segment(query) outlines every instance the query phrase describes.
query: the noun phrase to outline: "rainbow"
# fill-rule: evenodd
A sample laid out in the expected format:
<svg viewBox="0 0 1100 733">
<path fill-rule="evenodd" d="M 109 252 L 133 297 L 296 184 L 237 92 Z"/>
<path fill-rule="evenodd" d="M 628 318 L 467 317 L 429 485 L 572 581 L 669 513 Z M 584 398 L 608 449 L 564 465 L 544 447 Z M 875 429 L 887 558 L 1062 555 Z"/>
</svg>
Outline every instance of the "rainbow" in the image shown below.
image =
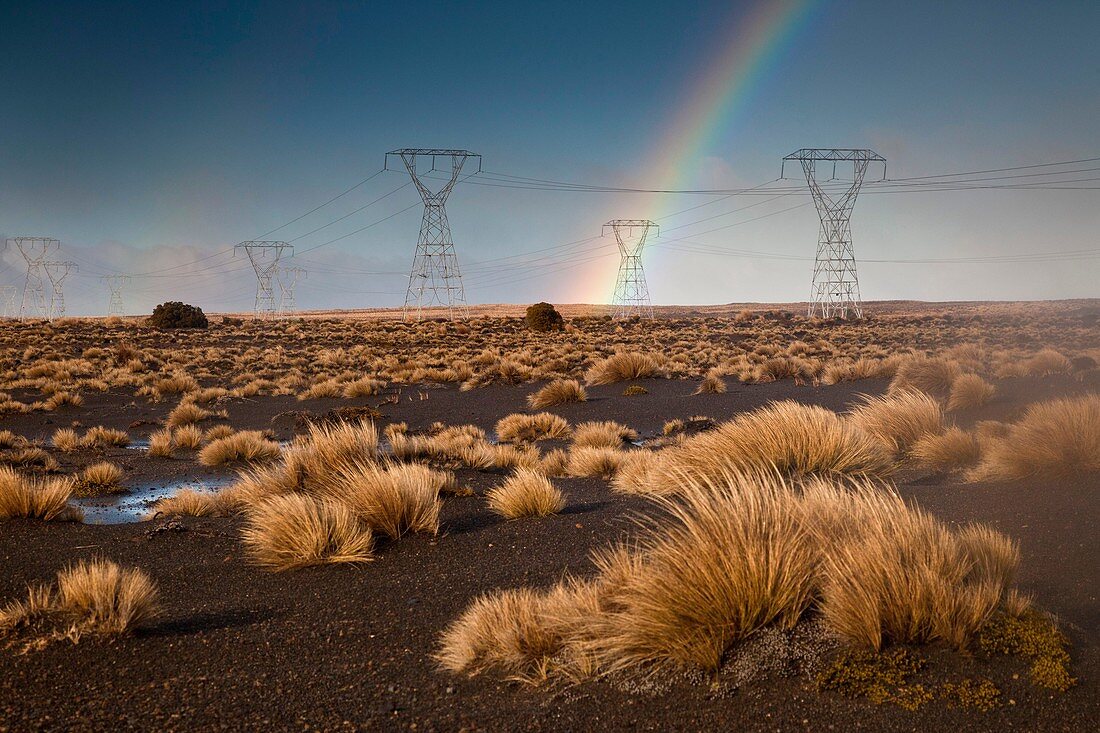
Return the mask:
<svg viewBox="0 0 1100 733">
<path fill-rule="evenodd" d="M 814 8 L 821 0 L 755 0 L 750 6 L 734 14 L 728 21 L 729 26 L 716 43 L 717 48 L 707 60 L 697 82 L 675 108 L 675 113 L 661 131 L 650 158 L 658 161 L 655 175 L 651 178 L 656 188 L 669 189 L 690 188 L 701 161 L 707 154 L 723 145 L 722 134 L 747 110 L 755 89 L 782 57 L 802 29 L 808 26 Z M 644 203 L 634 199 L 623 203 L 627 211 L 644 212 L 630 215 L 658 220 L 668 211 L 673 197 L 656 194 Z M 613 274 L 610 283 L 606 268 L 600 267 L 598 284 L 593 278 L 593 288 L 585 291 L 606 293 L 600 302 L 610 302 L 613 286 Z"/>
</svg>

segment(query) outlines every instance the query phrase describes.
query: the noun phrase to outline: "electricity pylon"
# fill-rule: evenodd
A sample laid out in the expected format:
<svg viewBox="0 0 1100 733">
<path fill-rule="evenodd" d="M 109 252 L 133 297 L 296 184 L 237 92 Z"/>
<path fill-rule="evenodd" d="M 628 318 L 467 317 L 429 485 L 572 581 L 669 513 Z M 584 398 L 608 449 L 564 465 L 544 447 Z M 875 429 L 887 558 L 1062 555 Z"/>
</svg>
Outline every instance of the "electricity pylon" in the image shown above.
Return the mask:
<svg viewBox="0 0 1100 733">
<path fill-rule="evenodd" d="M 49 314 L 45 292 L 45 276 L 44 263 L 47 257 L 60 248 L 60 240 L 48 237 L 17 237 L 7 240 L 9 244 L 14 244 L 28 265 L 19 312 L 20 321 L 27 317 L 28 305 L 33 311 L 32 317 L 47 318 Z"/>
<path fill-rule="evenodd" d="M 254 308 L 254 313 L 257 318 L 273 318 L 277 310 L 272 282 L 278 270 L 279 264 L 284 252 L 288 250 L 293 254 L 293 246 L 283 241 L 245 241 L 236 245 L 233 251 L 244 250 L 253 267 L 258 282 Z"/>
<path fill-rule="evenodd" d="M 799 161 L 802 167 L 820 218 L 820 229 L 808 315 L 826 318 L 862 318 L 863 314 L 850 223 L 853 208 L 870 163 L 882 162 L 884 180 L 886 159 L 870 149 L 801 149 L 783 158 L 784 166 L 786 161 Z M 815 175 L 817 162 L 832 163 L 832 176 L 829 180 L 836 180 L 836 162 L 852 162 L 853 176 L 847 188 L 834 192 L 840 194 L 836 198 L 825 191 Z"/>
<path fill-rule="evenodd" d="M 15 300 L 18 293 L 18 287 L 11 285 L 0 286 L 0 317 L 7 318 L 14 318 L 16 314 Z"/>
<path fill-rule="evenodd" d="M 296 284 L 299 279 L 306 277 L 306 270 L 301 267 L 295 266 L 291 267 L 280 268 L 277 275 L 280 292 L 279 309 L 282 314 L 290 313 L 296 311 L 296 304 L 294 290 Z"/>
<path fill-rule="evenodd" d="M 422 223 L 410 275 L 402 316 L 408 318 L 410 305 L 414 305 L 418 321 L 425 307 L 442 306 L 448 308 L 448 316 L 454 321 L 456 310 L 461 318 L 469 315 L 458 260 L 455 252 L 445 206 L 446 201 L 468 159 L 477 157 L 479 173 L 481 168 L 481 156 L 465 150 L 433 149 L 399 149 L 386 154 L 387 169 L 390 155 L 399 155 L 424 203 Z M 423 181 L 423 177 L 440 169 L 446 182 L 438 191 L 432 192 Z M 419 172 L 417 168 L 418 158 L 431 158 L 431 165 L 429 171 Z M 449 168 L 437 169 L 437 158 L 450 158 Z"/>
<path fill-rule="evenodd" d="M 660 228 L 655 222 L 647 220 L 611 220 L 603 226 L 601 236 L 605 235 L 609 227 L 613 231 L 621 254 L 614 293 L 612 301 L 615 318 L 625 318 L 636 315 L 648 318 L 654 317 L 641 257 L 646 240 L 652 229 L 656 235 Z"/>
<path fill-rule="evenodd" d="M 44 261 L 43 267 L 52 285 L 52 293 L 50 301 L 48 318 L 51 320 L 64 317 L 66 310 L 63 286 L 65 279 L 73 272 L 78 270 L 77 263 L 69 261 Z"/>
<path fill-rule="evenodd" d="M 129 275 L 119 274 L 111 274 L 100 278 L 107 284 L 110 293 L 108 309 L 107 313 L 108 317 L 125 315 L 122 293 L 123 288 L 130 280 Z"/>
</svg>

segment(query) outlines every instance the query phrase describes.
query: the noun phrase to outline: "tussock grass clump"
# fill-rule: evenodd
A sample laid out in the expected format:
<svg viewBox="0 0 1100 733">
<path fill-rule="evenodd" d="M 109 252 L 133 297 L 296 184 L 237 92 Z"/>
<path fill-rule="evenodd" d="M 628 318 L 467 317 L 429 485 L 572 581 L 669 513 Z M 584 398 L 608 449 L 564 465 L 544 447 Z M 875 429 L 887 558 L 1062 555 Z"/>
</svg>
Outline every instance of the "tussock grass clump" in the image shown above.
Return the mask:
<svg viewBox="0 0 1100 733">
<path fill-rule="evenodd" d="M 540 472 L 530 469 L 519 468 L 504 483 L 488 492 L 486 498 L 491 510 L 508 519 L 516 519 L 524 517 L 541 517 L 559 513 L 565 507 L 565 499 L 561 492 Z"/>
<path fill-rule="evenodd" d="M 532 409 L 545 409 L 554 405 L 561 405 L 572 402 L 586 402 L 588 396 L 580 382 L 573 380 L 555 380 L 544 386 L 537 392 L 527 395 L 527 405 Z"/>
<path fill-rule="evenodd" d="M 996 392 L 996 388 L 977 374 L 963 374 L 956 379 L 951 387 L 947 403 L 947 409 L 952 411 L 982 406 L 988 402 Z"/>
<path fill-rule="evenodd" d="M 660 370 L 660 362 L 656 356 L 649 354 L 637 352 L 619 352 L 592 365 L 585 374 L 585 382 L 590 385 L 598 385 L 657 376 Z"/>
<path fill-rule="evenodd" d="M 569 579 L 545 591 L 507 590 L 481 597 L 443 633 L 437 659 L 450 670 L 475 674 L 490 667 L 533 682 L 557 675 L 575 679 L 618 673 L 644 675 L 668 669 L 717 670 L 731 647 L 764 627 L 790 628 L 812 612 L 857 650 L 877 651 L 886 640 L 903 644 L 939 640 L 965 648 L 1009 596 L 1006 591 L 1020 558 L 1015 544 L 989 528 L 974 526 L 955 532 L 905 503 L 891 487 L 863 479 L 827 479 L 816 476 L 794 484 L 774 472 L 747 474 L 727 473 L 715 479 L 682 476 L 678 496 L 656 499 L 662 511 L 644 524 L 634 546 L 618 546 L 595 554 L 596 577 L 585 580 Z"/>
<path fill-rule="evenodd" d="M 126 431 L 99 426 L 94 426 L 85 432 L 84 436 L 81 439 L 81 446 L 87 448 L 122 447 L 129 445 L 130 439 Z"/>
<path fill-rule="evenodd" d="M 304 485 L 307 489 L 319 486 L 340 466 L 355 461 L 369 462 L 376 460 L 379 441 L 377 430 L 373 423 L 365 421 L 357 422 L 311 423 L 305 436 L 301 437 L 286 457 L 287 472 L 294 483 Z"/>
<path fill-rule="evenodd" d="M 198 450 L 202 447 L 204 439 L 204 432 L 196 425 L 186 424 L 175 429 L 172 433 L 172 445 L 177 448 L 194 451 Z"/>
<path fill-rule="evenodd" d="M 664 458 L 662 454 L 647 450 L 638 450 L 621 453 L 620 464 L 611 481 L 610 488 L 614 491 L 619 493 L 649 495 L 665 493 L 669 493 L 667 486 L 661 486 L 652 480 L 655 469 Z"/>
<path fill-rule="evenodd" d="M 148 452 L 150 456 L 157 457 L 171 457 L 173 448 L 172 430 L 168 428 L 155 431 L 150 434 Z"/>
<path fill-rule="evenodd" d="M 77 407 L 82 405 L 84 401 L 83 397 L 78 393 L 74 393 L 67 391 L 57 391 L 48 399 L 42 404 L 43 410 L 52 411 L 64 406 L 72 406 Z"/>
<path fill-rule="evenodd" d="M 312 565 L 331 563 L 359 563 L 373 559 L 373 538 L 370 528 L 361 523 L 351 510 L 340 504 L 298 494 L 292 494 L 268 499 L 249 510 L 246 524 L 242 532 L 242 540 L 253 562 L 272 571 L 284 571 Z"/>
<path fill-rule="evenodd" d="M 213 441 L 199 451 L 198 459 L 201 464 L 207 466 L 219 466 L 240 462 L 259 462 L 277 459 L 281 453 L 278 443 L 270 440 L 260 431 L 241 431 L 227 437 Z"/>
<path fill-rule="evenodd" d="M 42 480 L 25 476 L 8 467 L 0 466 L 0 520 L 21 518 L 51 521 L 82 521 L 83 515 L 80 509 L 68 504 L 74 490 L 74 481 L 67 477 Z"/>
<path fill-rule="evenodd" d="M 583 477 L 595 477 L 610 479 L 614 476 L 622 464 L 625 453 L 614 448 L 585 446 L 578 446 L 574 445 L 569 452 L 566 470 L 570 476 Z"/>
<path fill-rule="evenodd" d="M 63 452 L 71 452 L 81 447 L 81 441 L 76 431 L 70 428 L 60 428 L 54 432 L 51 441 L 54 447 Z"/>
<path fill-rule="evenodd" d="M 879 397 L 864 395 L 860 404 L 849 412 L 848 419 L 857 427 L 880 441 L 897 455 L 905 454 L 916 441 L 927 435 L 937 434 L 943 430 L 943 414 L 939 403 L 927 393 L 914 390 L 901 390 Z"/>
<path fill-rule="evenodd" d="M 614 421 L 590 421 L 576 425 L 573 435 L 573 444 L 578 447 L 621 448 L 626 442 L 638 439 L 638 434 L 635 430 Z"/>
<path fill-rule="evenodd" d="M 970 477 L 975 480 L 1014 480 L 1038 474 L 1054 476 L 1100 471 L 1100 394 L 1089 394 L 1079 397 L 1052 400 L 1031 405 L 1020 420 L 1009 427 L 1006 435 L 990 441 L 981 462 Z"/>
<path fill-rule="evenodd" d="M 151 514 L 158 514 L 184 516 L 229 516 L 239 509 L 233 502 L 226 499 L 233 499 L 233 493 L 228 490 L 214 493 L 200 491 L 192 489 L 182 489 L 172 496 L 157 501 L 152 510 Z"/>
<path fill-rule="evenodd" d="M 167 426 L 175 428 L 200 422 L 212 414 L 193 402 L 184 401 L 171 411 L 167 418 Z"/>
<path fill-rule="evenodd" d="M 546 439 L 557 439 L 569 437 L 570 431 L 569 424 L 565 419 L 551 413 L 543 413 L 531 415 L 517 413 L 506 416 L 497 422 L 495 428 L 498 437 L 501 441 L 518 442 L 533 442 Z"/>
<path fill-rule="evenodd" d="M 159 612 L 157 587 L 147 574 L 136 568 L 123 568 L 111 561 L 100 559 L 76 564 L 59 572 L 53 587 L 31 588 L 27 601 L 13 603 L 0 610 L 0 636 L 22 629 L 43 633 L 40 643 L 59 638 L 68 638 L 75 642 L 84 634 L 115 636 L 127 633 L 155 618 Z"/>
<path fill-rule="evenodd" d="M 892 456 L 882 443 L 828 409 L 782 400 L 718 425 L 715 429 L 688 438 L 682 445 L 669 448 L 662 452 L 663 458 L 652 472 L 651 492 L 661 494 L 674 493 L 682 480 L 717 480 L 728 474 L 774 469 L 785 475 L 796 477 L 814 474 L 885 476 L 894 470 Z"/>
<path fill-rule="evenodd" d="M 697 395 L 704 394 L 719 394 L 727 392 L 726 382 L 719 376 L 714 374 L 707 374 L 696 389 L 693 394 Z"/>
<path fill-rule="evenodd" d="M 442 505 L 438 493 L 450 483 L 448 475 L 418 464 L 395 464 L 385 465 L 361 460 L 344 463 L 322 479 L 320 490 L 321 495 L 348 508 L 352 513 L 373 530 L 396 540 L 409 531 L 437 534 L 439 529 L 439 515 Z"/>
<path fill-rule="evenodd" d="M 115 464 L 104 461 L 88 466 L 82 471 L 76 486 L 76 493 L 81 496 L 96 496 L 124 491 L 121 482 L 124 474 L 122 469 Z"/>
<path fill-rule="evenodd" d="M 954 426 L 939 434 L 928 434 L 920 438 L 912 445 L 910 453 L 913 459 L 923 466 L 935 470 L 952 470 L 967 467 L 976 463 L 980 456 L 980 445 L 974 435 Z"/>
<path fill-rule="evenodd" d="M 346 398 L 359 398 L 377 395 L 385 384 L 383 381 L 370 377 L 362 377 L 362 378 L 347 382 L 343 386 L 343 396 Z"/>
<path fill-rule="evenodd" d="M 961 369 L 957 362 L 940 357 L 913 356 L 901 361 L 889 386 L 889 392 L 909 391 L 916 390 L 941 399 L 946 399 L 956 378 L 960 375 Z"/>
<path fill-rule="evenodd" d="M 1025 361 L 1022 366 L 1025 374 L 1032 376 L 1047 376 L 1053 374 L 1060 374 L 1072 372 L 1072 362 L 1060 352 L 1050 348 L 1041 350 Z"/>
<path fill-rule="evenodd" d="M 231 426 L 226 424 L 220 424 L 212 427 L 204 431 L 201 440 L 205 443 L 228 437 L 237 431 Z"/>
</svg>

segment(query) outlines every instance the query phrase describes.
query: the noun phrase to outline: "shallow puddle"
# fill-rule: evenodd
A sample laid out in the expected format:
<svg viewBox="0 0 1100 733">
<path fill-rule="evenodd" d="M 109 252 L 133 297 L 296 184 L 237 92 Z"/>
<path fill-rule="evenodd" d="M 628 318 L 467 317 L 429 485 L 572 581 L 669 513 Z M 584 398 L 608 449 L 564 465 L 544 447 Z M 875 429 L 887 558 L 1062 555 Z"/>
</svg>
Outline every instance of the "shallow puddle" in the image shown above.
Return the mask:
<svg viewBox="0 0 1100 733">
<path fill-rule="evenodd" d="M 112 524 L 138 522 L 146 519 L 153 505 L 161 499 L 173 496 L 183 488 L 212 493 L 236 480 L 232 477 L 217 477 L 200 481 L 184 479 L 132 488 L 128 493 L 101 497 L 89 497 L 72 499 L 72 503 L 83 510 L 85 524 Z"/>
</svg>

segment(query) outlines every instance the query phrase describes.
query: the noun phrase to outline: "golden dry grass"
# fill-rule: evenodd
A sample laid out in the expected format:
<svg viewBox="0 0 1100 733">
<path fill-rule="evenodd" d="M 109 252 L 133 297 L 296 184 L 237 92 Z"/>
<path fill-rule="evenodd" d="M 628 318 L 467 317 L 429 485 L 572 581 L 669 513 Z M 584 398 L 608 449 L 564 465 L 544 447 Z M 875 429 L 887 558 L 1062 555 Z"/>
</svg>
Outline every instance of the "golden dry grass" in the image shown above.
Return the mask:
<svg viewBox="0 0 1100 733">
<path fill-rule="evenodd" d="M 8 467 L 0 466 L 0 520 L 21 518 L 51 521 L 82 521 L 83 515 L 80 509 L 69 505 L 68 502 L 74 491 L 74 482 L 69 477 L 44 479 L 39 479 L 25 476 Z"/>
<path fill-rule="evenodd" d="M 176 428 L 200 422 L 210 416 L 210 412 L 190 401 L 183 401 L 168 414 L 167 419 L 167 424 L 169 427 Z"/>
<path fill-rule="evenodd" d="M 172 445 L 179 449 L 195 451 L 200 449 L 203 445 L 204 435 L 203 430 L 196 425 L 186 424 L 172 430 Z"/>
<path fill-rule="evenodd" d="M 541 472 L 530 469 L 518 468 L 505 482 L 489 491 L 486 496 L 487 502 L 492 511 L 508 519 L 516 519 L 524 517 L 541 517 L 559 513 L 565 507 L 565 497 Z"/>
<path fill-rule="evenodd" d="M 259 462 L 275 460 L 281 455 L 278 443 L 268 439 L 261 431 L 241 431 L 225 438 L 216 440 L 203 447 L 198 456 L 199 463 L 206 466 L 219 466 L 242 462 Z"/>
<path fill-rule="evenodd" d="M 935 470 L 953 470 L 967 467 L 976 463 L 980 456 L 980 446 L 976 437 L 956 426 L 952 426 L 942 433 L 925 435 L 913 444 L 910 451 L 912 458 L 921 466 Z"/>
<path fill-rule="evenodd" d="M 109 560 L 98 559 L 79 563 L 60 571 L 53 587 L 32 588 L 26 602 L 16 602 L 0 610 L 0 634 L 10 633 L 23 627 L 35 628 L 49 624 L 45 639 L 68 638 L 77 641 L 82 634 L 122 635 L 146 624 L 159 614 L 157 587 L 147 574 L 136 568 L 123 568 Z"/>
<path fill-rule="evenodd" d="M 565 419 L 551 413 L 544 412 L 531 415 L 516 413 L 507 416 L 501 419 L 496 423 L 495 430 L 499 440 L 511 442 L 532 442 L 548 439 L 559 439 L 568 437 L 571 431 L 568 423 Z"/>
<path fill-rule="evenodd" d="M 130 440 L 129 435 L 123 430 L 108 428 L 103 426 L 95 426 L 86 431 L 81 440 L 81 446 L 86 448 L 107 447 L 124 447 L 130 444 Z"/>
<path fill-rule="evenodd" d="M 242 532 L 242 540 L 252 562 L 272 571 L 284 571 L 312 565 L 331 563 L 361 563 L 373 559 L 373 538 L 370 528 L 363 524 L 353 512 L 341 504 L 298 494 L 292 494 L 268 499 L 251 508 Z"/>
<path fill-rule="evenodd" d="M 81 442 L 76 431 L 70 428 L 60 428 L 54 432 L 51 441 L 54 447 L 63 452 L 71 452 L 81 447 Z"/>
<path fill-rule="evenodd" d="M 982 406 L 988 402 L 996 392 L 996 388 L 977 374 L 962 374 L 952 384 L 947 402 L 947 409 L 952 411 Z"/>
<path fill-rule="evenodd" d="M 157 457 L 171 457 L 173 449 L 173 442 L 172 431 L 168 427 L 160 430 L 155 431 L 150 434 L 148 452 L 150 456 Z"/>
<path fill-rule="evenodd" d="M 1041 402 L 1029 406 L 1021 419 L 1010 426 L 1003 437 L 992 437 L 980 463 L 971 475 L 972 480 L 1015 480 L 1034 475 L 1065 476 L 1080 473 L 1100 471 L 1100 394 L 1090 394 L 1082 396 Z"/>
<path fill-rule="evenodd" d="M 941 399 L 947 399 L 954 381 L 960 375 L 961 369 L 956 361 L 940 357 L 912 356 L 901 361 L 889 387 L 890 392 L 917 390 Z"/>
<path fill-rule="evenodd" d="M 181 489 L 175 495 L 158 500 L 149 515 L 161 514 L 171 516 L 228 516 L 238 509 L 227 498 L 232 498 L 233 494 L 227 490 L 215 493 L 200 491 L 192 489 Z"/>
<path fill-rule="evenodd" d="M 625 442 L 636 440 L 638 436 L 636 431 L 626 426 L 613 421 L 590 421 L 576 425 L 573 434 L 573 445 L 577 447 L 621 448 Z"/>
<path fill-rule="evenodd" d="M 124 473 L 120 467 L 110 462 L 102 461 L 86 467 L 81 473 L 76 485 L 76 493 L 80 496 L 96 496 L 113 493 L 117 493 L 123 490 L 121 483 Z"/>
<path fill-rule="evenodd" d="M 664 458 L 663 454 L 648 450 L 634 450 L 621 453 L 619 465 L 610 483 L 611 490 L 619 493 L 649 495 L 655 495 L 668 492 L 668 486 L 659 486 L 653 479 L 653 475 L 658 465 Z"/>
<path fill-rule="evenodd" d="M 395 539 L 410 531 L 437 534 L 439 529 L 439 515 L 442 505 L 438 493 L 449 482 L 446 475 L 419 464 L 393 464 L 385 465 L 361 460 L 345 462 L 326 475 L 321 482 L 320 493 L 327 498 L 346 507 L 371 529 Z"/>
<path fill-rule="evenodd" d="M 660 363 L 657 357 L 651 354 L 636 352 L 619 352 L 593 364 L 585 374 L 585 382 L 590 385 L 599 385 L 635 379 L 657 376 L 660 370 Z"/>
<path fill-rule="evenodd" d="M 927 435 L 937 434 L 943 430 L 943 414 L 939 403 L 927 393 L 911 389 L 904 389 L 882 396 L 862 395 L 861 403 L 849 412 L 848 419 L 855 426 L 878 440 L 896 455 L 904 455 L 916 441 Z"/>
<path fill-rule="evenodd" d="M 720 376 L 713 374 L 708 374 L 700 383 L 694 393 L 695 395 L 704 394 L 719 394 L 724 393 L 728 390 L 725 382 Z"/>
<path fill-rule="evenodd" d="M 608 447 L 574 446 L 569 451 L 566 471 L 570 476 L 583 477 L 597 477 L 607 479 L 613 478 L 623 461 L 624 452 Z"/>
<path fill-rule="evenodd" d="M 674 494 L 683 478 L 716 480 L 728 474 L 774 469 L 782 474 L 796 477 L 813 474 L 886 476 L 894 471 L 894 462 L 889 450 L 879 441 L 827 409 L 788 401 L 773 403 L 719 425 L 713 430 L 698 434 L 662 452 L 662 460 L 655 465 L 651 474 L 650 494 Z"/>
<path fill-rule="evenodd" d="M 586 392 L 578 380 L 572 379 L 555 379 L 527 397 L 527 402 L 530 408 L 540 410 L 551 406 L 568 403 L 586 402 L 587 398 Z"/>
</svg>

